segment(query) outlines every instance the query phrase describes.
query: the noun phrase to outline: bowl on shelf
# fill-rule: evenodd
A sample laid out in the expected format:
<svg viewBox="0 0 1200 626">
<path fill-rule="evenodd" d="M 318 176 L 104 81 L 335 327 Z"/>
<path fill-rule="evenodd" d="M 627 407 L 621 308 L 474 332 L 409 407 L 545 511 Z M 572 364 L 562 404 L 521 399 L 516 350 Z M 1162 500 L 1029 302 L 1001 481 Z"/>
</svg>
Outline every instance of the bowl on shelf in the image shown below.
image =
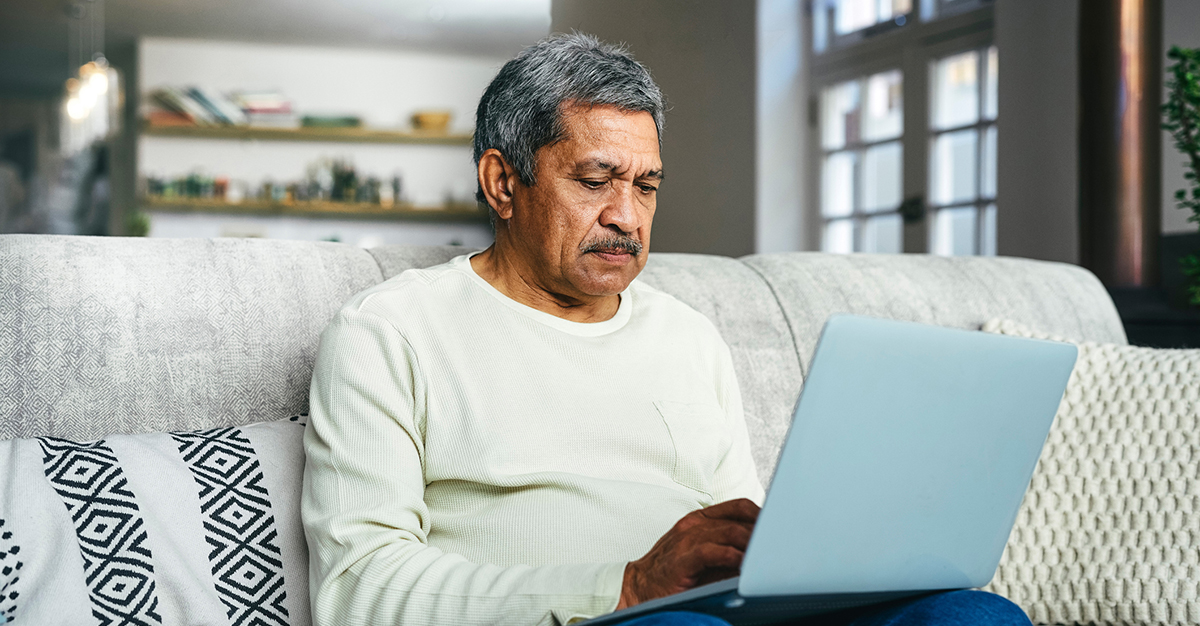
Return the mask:
<svg viewBox="0 0 1200 626">
<path fill-rule="evenodd" d="M 431 133 L 446 133 L 448 129 L 451 116 L 451 112 L 442 110 L 427 110 L 415 112 L 410 119 L 414 130 L 418 132 Z"/>
</svg>

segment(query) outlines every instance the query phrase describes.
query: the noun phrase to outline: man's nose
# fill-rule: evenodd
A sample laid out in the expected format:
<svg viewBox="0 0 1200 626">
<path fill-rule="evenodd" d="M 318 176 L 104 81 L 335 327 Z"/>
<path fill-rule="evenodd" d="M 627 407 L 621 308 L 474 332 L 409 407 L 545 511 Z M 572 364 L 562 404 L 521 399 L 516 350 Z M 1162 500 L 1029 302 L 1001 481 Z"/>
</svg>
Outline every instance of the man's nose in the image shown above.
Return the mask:
<svg viewBox="0 0 1200 626">
<path fill-rule="evenodd" d="M 617 185 L 600 216 L 600 222 L 602 226 L 615 227 L 625 234 L 629 234 L 637 230 L 640 225 L 640 216 L 635 195 L 639 190 L 633 185 Z"/>
</svg>

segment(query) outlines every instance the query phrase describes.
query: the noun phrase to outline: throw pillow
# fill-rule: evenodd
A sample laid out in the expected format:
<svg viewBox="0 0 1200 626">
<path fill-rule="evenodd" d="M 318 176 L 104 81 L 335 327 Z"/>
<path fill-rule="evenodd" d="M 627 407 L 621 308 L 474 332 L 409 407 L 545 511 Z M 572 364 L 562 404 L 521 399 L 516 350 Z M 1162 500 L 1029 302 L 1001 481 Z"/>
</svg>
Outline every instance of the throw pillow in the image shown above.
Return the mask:
<svg viewBox="0 0 1200 626">
<path fill-rule="evenodd" d="M 988 589 L 1010 598 L 1028 612 L 1036 624 L 1193 624 L 1200 620 L 1200 359 L 1200 350 L 1171 350 L 1081 342 L 1077 362 L 1000 565 Z M 984 331 L 1035 338 L 1064 340 L 997 319 L 984 325 Z"/>
<path fill-rule="evenodd" d="M 88 443 L 48 437 L 0 441 L 0 623 L 39 624 L 156 624 L 309 625 L 307 550 L 298 512 L 303 464 L 302 437 L 306 416 L 300 415 L 279 421 L 193 432 L 114 435 Z"/>
</svg>

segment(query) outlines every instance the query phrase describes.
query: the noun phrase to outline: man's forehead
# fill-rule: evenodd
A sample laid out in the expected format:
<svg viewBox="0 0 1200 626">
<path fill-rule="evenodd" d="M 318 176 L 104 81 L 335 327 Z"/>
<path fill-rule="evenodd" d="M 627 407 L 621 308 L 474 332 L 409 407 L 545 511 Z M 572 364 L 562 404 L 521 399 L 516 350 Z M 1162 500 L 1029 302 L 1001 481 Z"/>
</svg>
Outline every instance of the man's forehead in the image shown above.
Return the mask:
<svg viewBox="0 0 1200 626">
<path fill-rule="evenodd" d="M 602 172 L 606 174 L 661 177 L 662 164 L 660 159 L 657 128 L 653 118 L 648 112 L 630 111 L 607 105 L 587 106 L 575 105 L 564 107 L 564 138 L 548 147 L 558 154 L 561 165 L 577 172 Z"/>
</svg>

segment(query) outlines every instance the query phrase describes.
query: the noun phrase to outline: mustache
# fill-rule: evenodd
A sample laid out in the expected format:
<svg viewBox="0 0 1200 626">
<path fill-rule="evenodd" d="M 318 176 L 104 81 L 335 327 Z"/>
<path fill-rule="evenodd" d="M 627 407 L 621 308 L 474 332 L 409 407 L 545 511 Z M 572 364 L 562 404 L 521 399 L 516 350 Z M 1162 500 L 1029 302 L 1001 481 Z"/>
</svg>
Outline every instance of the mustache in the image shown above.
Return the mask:
<svg viewBox="0 0 1200 626">
<path fill-rule="evenodd" d="M 642 243 L 635 239 L 629 236 L 613 234 L 602 238 L 586 242 L 580 248 L 582 253 L 597 251 L 611 252 L 612 251 L 621 251 L 626 252 L 634 256 L 639 256 L 644 247 Z"/>
</svg>

